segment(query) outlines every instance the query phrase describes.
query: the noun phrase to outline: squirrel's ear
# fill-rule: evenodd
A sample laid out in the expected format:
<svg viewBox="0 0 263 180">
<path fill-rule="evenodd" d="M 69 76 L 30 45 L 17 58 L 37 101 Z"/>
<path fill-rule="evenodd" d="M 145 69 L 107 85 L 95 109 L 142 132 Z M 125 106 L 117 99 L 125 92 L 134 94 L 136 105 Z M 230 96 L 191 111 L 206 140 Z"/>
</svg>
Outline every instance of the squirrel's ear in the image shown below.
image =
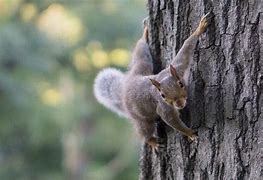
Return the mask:
<svg viewBox="0 0 263 180">
<path fill-rule="evenodd" d="M 151 83 L 160 91 L 160 83 L 157 81 L 153 79 L 150 79 Z"/>
<path fill-rule="evenodd" d="M 178 79 L 179 77 L 177 74 L 176 70 L 173 66 L 173 65 L 170 64 L 170 72 L 172 76 Z"/>
</svg>

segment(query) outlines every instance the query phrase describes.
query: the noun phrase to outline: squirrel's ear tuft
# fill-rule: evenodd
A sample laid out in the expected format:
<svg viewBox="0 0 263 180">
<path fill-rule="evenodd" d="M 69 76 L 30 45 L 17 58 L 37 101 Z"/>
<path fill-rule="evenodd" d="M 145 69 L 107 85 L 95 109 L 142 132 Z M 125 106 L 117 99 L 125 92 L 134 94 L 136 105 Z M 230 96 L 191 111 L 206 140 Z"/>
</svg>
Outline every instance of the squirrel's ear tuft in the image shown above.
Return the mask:
<svg viewBox="0 0 263 180">
<path fill-rule="evenodd" d="M 151 83 L 160 91 L 160 83 L 157 81 L 153 79 L 150 79 Z"/>
<path fill-rule="evenodd" d="M 176 70 L 173 66 L 173 65 L 170 64 L 170 72 L 172 76 L 178 79 L 179 77 L 177 74 Z"/>
</svg>

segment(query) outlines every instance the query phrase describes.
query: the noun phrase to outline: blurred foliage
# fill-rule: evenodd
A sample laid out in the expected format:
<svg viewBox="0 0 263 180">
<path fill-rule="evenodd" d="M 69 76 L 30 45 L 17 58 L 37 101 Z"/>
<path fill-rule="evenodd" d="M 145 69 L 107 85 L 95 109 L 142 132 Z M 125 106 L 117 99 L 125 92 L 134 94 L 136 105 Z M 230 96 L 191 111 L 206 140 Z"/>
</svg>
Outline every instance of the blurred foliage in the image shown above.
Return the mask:
<svg viewBox="0 0 263 180">
<path fill-rule="evenodd" d="M 0 136 L 0 179 L 10 180 L 37 179 L 41 180 L 84 179 L 101 180 L 138 179 L 138 154 L 132 127 L 128 122 L 118 117 L 97 103 L 93 96 L 93 81 L 98 71 L 107 66 L 115 66 L 124 70 L 129 62 L 131 49 L 140 35 L 142 28 L 141 22 L 145 16 L 145 2 L 141 0 L 85 0 L 81 1 L 63 0 L 58 1 L 50 0 L 0 0 Z"/>
</svg>

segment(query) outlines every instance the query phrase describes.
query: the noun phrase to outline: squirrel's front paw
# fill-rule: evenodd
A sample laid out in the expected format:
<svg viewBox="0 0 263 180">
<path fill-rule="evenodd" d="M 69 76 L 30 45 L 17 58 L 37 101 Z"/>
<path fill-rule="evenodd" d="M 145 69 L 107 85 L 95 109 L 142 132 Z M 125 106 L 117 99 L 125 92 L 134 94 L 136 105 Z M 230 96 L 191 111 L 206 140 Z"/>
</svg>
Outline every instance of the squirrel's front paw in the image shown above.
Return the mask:
<svg viewBox="0 0 263 180">
<path fill-rule="evenodd" d="M 209 12 L 201 18 L 199 25 L 196 32 L 198 35 L 202 34 L 206 29 L 209 24 L 210 24 L 211 20 L 214 16 L 213 12 L 211 11 Z"/>
<path fill-rule="evenodd" d="M 191 142 L 198 143 L 198 136 L 196 131 L 195 133 L 194 133 L 190 136 L 188 136 L 188 140 Z"/>
</svg>

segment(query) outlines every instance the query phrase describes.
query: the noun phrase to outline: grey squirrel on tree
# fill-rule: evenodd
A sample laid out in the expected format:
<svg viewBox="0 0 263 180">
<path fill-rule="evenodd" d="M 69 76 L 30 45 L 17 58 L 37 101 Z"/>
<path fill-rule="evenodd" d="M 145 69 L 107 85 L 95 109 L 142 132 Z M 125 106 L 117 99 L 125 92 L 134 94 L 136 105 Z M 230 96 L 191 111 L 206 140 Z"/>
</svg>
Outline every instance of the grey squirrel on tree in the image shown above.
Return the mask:
<svg viewBox="0 0 263 180">
<path fill-rule="evenodd" d="M 179 110 L 185 108 L 187 97 L 187 92 L 186 88 L 192 59 L 193 52 L 199 37 L 206 29 L 211 18 L 211 11 L 202 17 L 198 27 L 187 40 L 186 40 L 176 56 L 172 61 L 170 66 L 153 76 L 153 64 L 148 42 L 148 32 L 147 25 L 145 25 L 143 35 L 137 43 L 133 53 L 132 61 L 130 65 L 130 69 L 125 73 L 123 73 L 117 69 L 109 68 L 102 70 L 97 76 L 95 80 L 94 89 L 95 96 L 97 100 L 108 108 L 122 116 L 132 120 L 139 134 L 143 139 L 147 143 L 153 148 L 158 148 L 160 145 L 160 140 L 154 136 L 155 121 L 159 115 L 165 123 L 180 132 L 191 140 L 196 140 L 197 136 L 194 130 L 187 127 L 179 117 Z"/>
</svg>

